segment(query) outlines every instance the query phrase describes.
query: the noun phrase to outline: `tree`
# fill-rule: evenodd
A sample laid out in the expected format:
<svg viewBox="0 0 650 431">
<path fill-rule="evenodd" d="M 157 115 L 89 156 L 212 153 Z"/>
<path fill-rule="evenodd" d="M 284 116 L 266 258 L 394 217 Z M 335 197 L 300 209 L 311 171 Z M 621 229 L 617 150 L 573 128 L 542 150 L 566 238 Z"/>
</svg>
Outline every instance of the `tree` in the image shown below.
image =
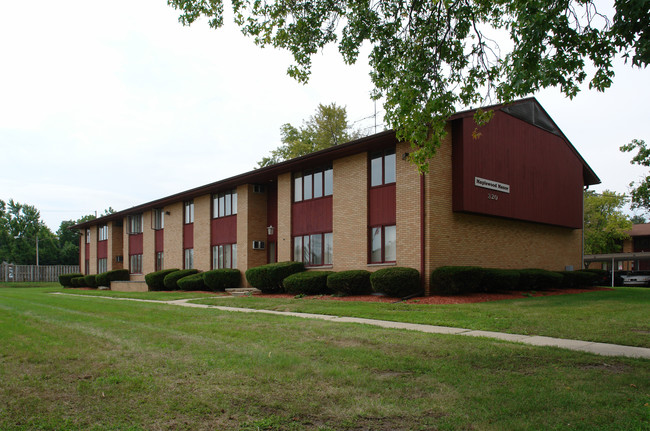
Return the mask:
<svg viewBox="0 0 650 431">
<path fill-rule="evenodd" d="M 326 1 L 318 0 L 232 0 L 235 23 L 259 45 L 286 49 L 292 53 L 295 63 L 288 68 L 288 74 L 303 83 L 308 82 L 312 56 L 329 44 L 336 44 L 345 62 L 354 65 L 364 44 L 371 47 L 369 61 L 375 101 L 384 97 L 385 121 L 396 130 L 398 139 L 410 142 L 413 147 L 410 157 L 424 172 L 444 136 L 447 118 L 460 107 L 483 106 L 490 102 L 509 101 L 544 88 L 557 86 L 568 97 L 574 97 L 588 77 L 590 87 L 602 91 L 610 86 L 614 75 L 612 60 L 620 53 L 634 66 L 646 66 L 650 60 L 650 2 L 641 0 L 615 0 L 615 15 L 607 17 L 597 9 L 595 0 L 479 0 L 472 2 L 465 0 L 426 1 L 412 0 Z M 179 20 L 183 25 L 190 25 L 202 16 L 207 17 L 212 28 L 223 26 L 224 0 L 167 0 L 169 4 L 181 12 Z M 490 119 L 490 113 L 478 110 L 475 119 L 479 125 Z M 506 51 L 495 42 L 495 38 L 510 39 L 502 46 L 513 45 Z"/>
<path fill-rule="evenodd" d="M 627 196 L 606 189 L 602 194 L 598 194 L 594 191 L 588 189 L 584 196 L 584 242 L 585 254 L 591 254 L 612 253 L 621 251 L 623 240 L 629 238 L 628 232 L 632 227 L 632 223 L 622 210 L 627 201 Z"/>
<path fill-rule="evenodd" d="M 77 265 L 79 262 L 79 242 L 80 232 L 76 229 L 70 229 L 75 225 L 91 220 L 95 219 L 96 215 L 86 215 L 77 220 L 70 220 L 62 221 L 57 232 L 59 255 L 59 264 L 66 265 Z M 111 207 L 104 210 L 102 217 L 117 212 Z"/>
<path fill-rule="evenodd" d="M 304 155 L 359 138 L 362 134 L 357 130 L 353 130 L 347 120 L 347 112 L 345 107 L 340 107 L 333 103 L 329 105 L 319 104 L 315 114 L 303 123 L 303 127 L 297 128 L 287 122 L 281 128 L 281 133 L 283 145 L 272 151 L 270 157 L 265 157 L 258 163 L 258 167 L 265 167 L 286 160 Z"/>
<path fill-rule="evenodd" d="M 644 179 L 637 183 L 633 182 L 630 183 L 631 193 L 631 207 L 634 209 L 642 209 L 646 211 L 650 211 L 650 176 L 646 176 Z M 632 159 L 629 163 L 643 166 L 650 167 L 650 149 L 646 146 L 645 141 L 634 139 L 631 142 L 620 147 L 621 152 L 632 152 L 636 150 L 637 154 Z"/>
<path fill-rule="evenodd" d="M 631 217 L 630 220 L 633 224 L 643 224 L 647 223 L 647 221 L 645 217 L 640 215 L 635 215 Z"/>
</svg>

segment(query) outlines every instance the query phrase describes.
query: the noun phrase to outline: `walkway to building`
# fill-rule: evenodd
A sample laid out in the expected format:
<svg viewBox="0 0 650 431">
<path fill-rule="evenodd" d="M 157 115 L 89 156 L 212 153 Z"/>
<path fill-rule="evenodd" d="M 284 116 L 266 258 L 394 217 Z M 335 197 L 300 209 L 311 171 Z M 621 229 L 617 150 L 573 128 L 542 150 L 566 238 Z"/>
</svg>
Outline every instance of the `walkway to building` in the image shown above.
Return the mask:
<svg viewBox="0 0 650 431">
<path fill-rule="evenodd" d="M 200 298 L 163 301 L 99 296 L 79 295 L 57 292 L 53 294 L 81 296 L 87 298 L 97 298 L 155 303 L 197 308 L 210 308 L 222 311 L 266 314 L 323 320 L 340 323 L 355 323 L 395 329 L 403 329 L 428 333 L 482 337 L 522 343 L 528 345 L 557 347 L 571 350 L 587 352 L 604 356 L 618 356 L 650 359 L 650 348 L 637 347 L 586 341 L 556 338 L 541 336 L 534 336 L 457 328 L 422 324 L 418 324 L 351 317 L 341 317 L 328 315 L 279 311 L 199 304 L 188 302 Z"/>
</svg>

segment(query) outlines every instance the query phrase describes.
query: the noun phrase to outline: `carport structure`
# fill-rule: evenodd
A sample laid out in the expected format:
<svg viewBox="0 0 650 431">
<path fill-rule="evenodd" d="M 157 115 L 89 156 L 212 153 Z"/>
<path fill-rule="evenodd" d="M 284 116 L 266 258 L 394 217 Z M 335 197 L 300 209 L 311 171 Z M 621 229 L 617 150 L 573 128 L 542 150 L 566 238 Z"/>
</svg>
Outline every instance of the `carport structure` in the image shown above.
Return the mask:
<svg viewBox="0 0 650 431">
<path fill-rule="evenodd" d="M 634 268 L 639 268 L 640 266 L 639 261 L 650 261 L 650 252 L 630 252 L 628 253 L 618 253 L 600 254 L 584 255 L 583 260 L 586 265 L 593 262 L 611 262 L 612 273 L 611 274 L 611 286 L 614 287 L 614 282 L 616 263 L 621 262 L 630 262 L 634 263 Z"/>
</svg>

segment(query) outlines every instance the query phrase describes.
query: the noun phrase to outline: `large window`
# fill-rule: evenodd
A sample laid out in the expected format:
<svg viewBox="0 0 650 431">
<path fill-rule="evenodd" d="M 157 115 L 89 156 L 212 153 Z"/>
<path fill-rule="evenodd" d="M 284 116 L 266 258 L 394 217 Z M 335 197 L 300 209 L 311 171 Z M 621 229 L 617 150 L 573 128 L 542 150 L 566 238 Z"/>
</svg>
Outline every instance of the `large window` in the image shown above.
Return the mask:
<svg viewBox="0 0 650 431">
<path fill-rule="evenodd" d="M 370 177 L 370 181 L 371 187 L 380 186 L 386 184 L 395 183 L 396 177 L 395 148 L 372 154 L 370 160 L 370 168 L 371 172 Z"/>
<path fill-rule="evenodd" d="M 106 272 L 107 272 L 107 258 L 99 258 L 97 262 L 97 273 L 100 274 Z"/>
<path fill-rule="evenodd" d="M 331 166 L 310 170 L 294 174 L 294 202 L 299 202 L 305 200 L 320 198 L 324 196 L 329 196 L 333 194 L 333 170 Z"/>
<path fill-rule="evenodd" d="M 85 237 L 85 241 L 88 245 L 90 242 L 90 229 L 86 229 Z"/>
<path fill-rule="evenodd" d="M 333 237 L 332 233 L 324 233 L 322 234 L 313 234 L 294 237 L 294 260 L 304 262 L 306 266 L 311 266 L 332 265 L 333 261 Z"/>
<path fill-rule="evenodd" d="M 98 241 L 104 241 L 108 239 L 108 226 L 106 225 L 102 225 L 98 227 Z"/>
<path fill-rule="evenodd" d="M 152 228 L 155 230 L 159 230 L 164 229 L 164 210 L 162 209 L 154 209 L 152 213 Z"/>
<path fill-rule="evenodd" d="M 156 252 L 156 258 L 155 267 L 155 271 L 160 271 L 164 269 L 164 253 L 162 252 Z"/>
<path fill-rule="evenodd" d="M 232 215 L 237 214 L 237 194 L 235 190 L 230 190 L 232 191 L 223 192 L 213 195 L 213 218 L 225 217 Z"/>
<path fill-rule="evenodd" d="M 370 263 L 396 262 L 396 225 L 386 226 L 370 227 Z"/>
<path fill-rule="evenodd" d="M 129 234 L 138 234 L 143 232 L 142 219 L 142 214 L 138 214 L 136 215 L 132 215 L 128 217 Z"/>
<path fill-rule="evenodd" d="M 213 246 L 212 251 L 212 269 L 237 268 L 237 244 L 224 244 L 222 245 L 217 245 Z"/>
<path fill-rule="evenodd" d="M 193 249 L 185 249 L 184 252 L 184 269 L 193 269 L 194 267 L 194 256 Z"/>
<path fill-rule="evenodd" d="M 186 224 L 190 224 L 194 222 L 194 204 L 193 200 L 184 203 L 184 223 Z"/>
<path fill-rule="evenodd" d="M 135 255 L 131 255 L 130 258 L 130 266 L 129 264 L 130 273 L 135 274 L 141 274 L 142 272 L 142 254 L 139 254 Z"/>
</svg>

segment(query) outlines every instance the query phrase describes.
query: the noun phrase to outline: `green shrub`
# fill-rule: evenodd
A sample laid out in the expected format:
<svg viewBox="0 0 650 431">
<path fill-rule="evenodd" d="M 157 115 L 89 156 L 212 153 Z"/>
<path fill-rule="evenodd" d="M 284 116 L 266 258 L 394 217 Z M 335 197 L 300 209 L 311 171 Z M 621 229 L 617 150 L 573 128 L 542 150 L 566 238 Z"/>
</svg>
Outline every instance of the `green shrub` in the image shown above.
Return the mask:
<svg viewBox="0 0 650 431">
<path fill-rule="evenodd" d="M 520 275 L 518 270 L 506 269 L 484 268 L 481 271 L 482 275 L 481 276 L 480 290 L 489 293 L 494 292 L 511 291 L 517 289 Z"/>
<path fill-rule="evenodd" d="M 64 287 L 72 287 L 71 279 L 84 276 L 80 273 L 69 273 L 67 274 L 63 274 L 59 276 L 59 283 Z"/>
<path fill-rule="evenodd" d="M 523 269 L 519 271 L 520 274 L 518 290 L 547 290 L 560 288 L 562 283 L 563 276 L 559 273 L 540 269 Z"/>
<path fill-rule="evenodd" d="M 370 280 L 372 288 L 375 292 L 383 293 L 389 296 L 400 298 L 416 294 L 423 291 L 420 284 L 420 274 L 416 269 L 404 267 L 392 267 L 382 269 L 375 272 L 370 275 Z"/>
<path fill-rule="evenodd" d="M 476 292 L 480 291 L 484 272 L 483 268 L 472 266 L 444 266 L 438 268 L 432 272 L 430 282 L 431 292 L 440 295 L 456 295 Z"/>
<path fill-rule="evenodd" d="M 96 288 L 97 286 L 96 275 L 86 275 L 85 277 L 84 275 L 84 280 L 85 286 L 93 288 Z"/>
<path fill-rule="evenodd" d="M 327 286 L 327 280 L 329 275 L 334 274 L 332 271 L 311 271 L 307 272 L 301 272 L 290 275 L 284 279 L 284 288 L 287 293 L 296 294 L 314 295 L 331 293 Z"/>
<path fill-rule="evenodd" d="M 72 278 L 71 281 L 71 287 L 78 287 L 76 288 L 82 287 L 86 287 L 85 282 L 85 276 L 82 275 L 82 276 Z"/>
<path fill-rule="evenodd" d="M 594 281 L 594 285 L 601 286 L 611 286 L 611 273 L 606 270 L 600 269 L 584 269 L 580 271 L 596 274 L 596 280 Z M 615 274 L 615 285 L 620 286 L 622 285 L 622 278 L 618 277 L 617 278 Z"/>
<path fill-rule="evenodd" d="M 165 276 L 163 283 L 166 290 L 179 290 L 180 288 L 178 284 L 177 285 L 178 280 L 190 275 L 197 274 L 199 270 L 193 269 L 187 269 L 175 271 Z"/>
<path fill-rule="evenodd" d="M 130 280 L 130 275 L 128 269 L 119 269 L 117 270 L 113 270 L 102 273 L 96 276 L 96 281 L 98 286 L 103 286 L 110 287 L 110 281 L 126 281 Z"/>
<path fill-rule="evenodd" d="M 583 288 L 587 287 L 594 286 L 599 278 L 599 275 L 593 272 L 578 270 L 576 271 L 563 271 L 559 272 L 563 277 L 560 287 L 565 289 L 578 288 Z"/>
<path fill-rule="evenodd" d="M 247 280 L 249 284 L 265 293 L 280 293 L 284 291 L 283 280 L 290 275 L 305 271 L 303 262 L 290 262 L 281 262 L 264 265 L 257 267 L 248 269 L 245 274 Z"/>
<path fill-rule="evenodd" d="M 229 288 L 236 288 L 240 287 L 241 281 L 241 272 L 237 269 L 218 269 L 216 270 L 209 271 L 202 273 L 203 280 L 208 290 L 215 291 L 223 291 Z"/>
<path fill-rule="evenodd" d="M 372 288 L 370 282 L 370 272 L 363 270 L 350 270 L 333 273 L 327 277 L 327 287 L 333 292 L 344 295 L 364 295 L 372 292 Z"/>
<path fill-rule="evenodd" d="M 177 280 L 177 284 L 181 290 L 190 291 L 203 290 L 207 289 L 204 283 L 203 277 L 201 273 L 194 273 L 196 274 L 189 275 Z"/>
<path fill-rule="evenodd" d="M 145 281 L 150 291 L 160 291 L 165 290 L 164 281 L 165 276 L 179 270 L 180 269 L 175 268 L 171 269 L 168 269 L 149 273 L 145 275 Z"/>
</svg>

